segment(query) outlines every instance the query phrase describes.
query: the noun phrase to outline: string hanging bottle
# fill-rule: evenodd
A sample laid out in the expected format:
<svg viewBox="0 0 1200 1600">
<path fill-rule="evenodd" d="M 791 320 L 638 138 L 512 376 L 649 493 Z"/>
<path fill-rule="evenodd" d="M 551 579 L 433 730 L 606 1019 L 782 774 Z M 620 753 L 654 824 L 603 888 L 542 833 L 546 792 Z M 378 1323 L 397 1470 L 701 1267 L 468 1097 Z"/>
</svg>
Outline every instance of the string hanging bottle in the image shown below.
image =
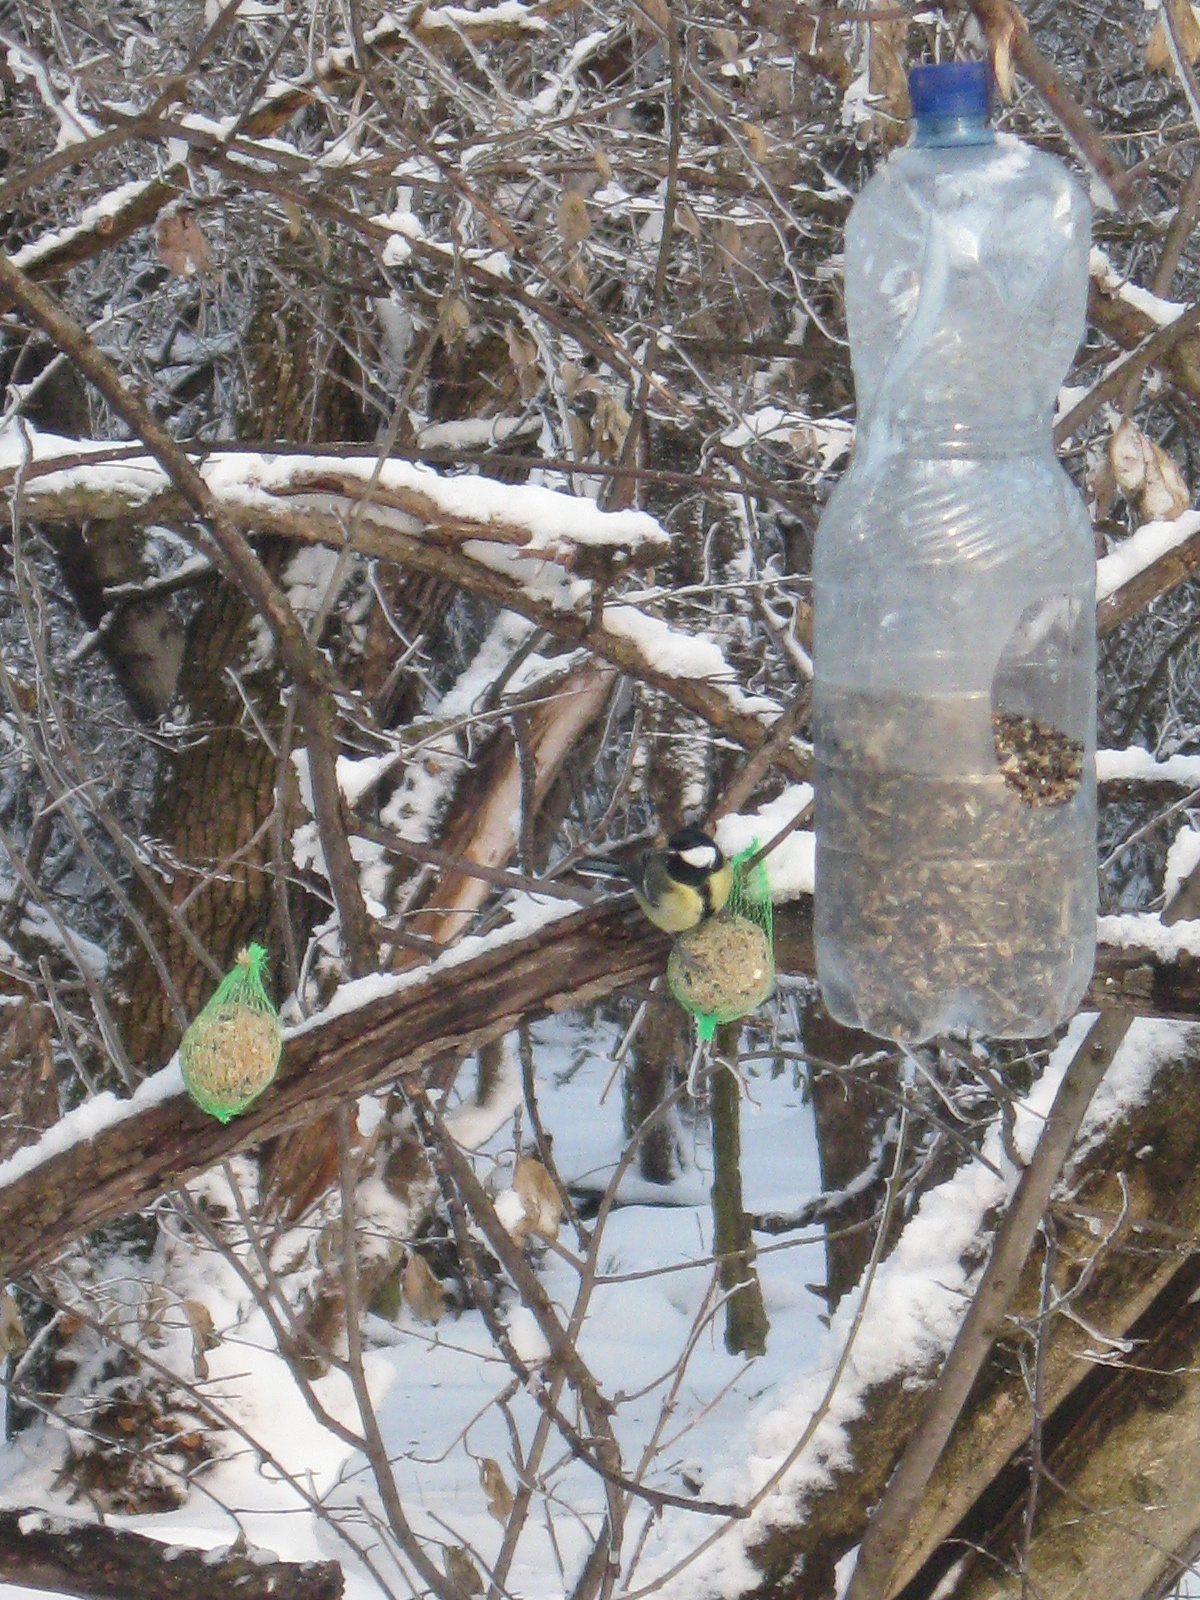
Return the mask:
<svg viewBox="0 0 1200 1600">
<path fill-rule="evenodd" d="M 823 515 L 814 552 L 817 968 L 826 1006 L 837 1020 L 887 1037 L 919 1040 L 955 1027 L 1014 1037 L 1044 1035 L 1076 1009 L 1093 967 L 1096 917 L 1094 544 L 1085 506 L 1052 451 L 1051 424 L 1057 391 L 1084 332 L 1091 216 L 1086 198 L 1059 161 L 989 128 L 990 73 L 982 63 L 918 68 L 909 76 L 916 135 L 866 184 L 846 224 L 845 291 L 858 411 L 854 457 Z"/>
</svg>

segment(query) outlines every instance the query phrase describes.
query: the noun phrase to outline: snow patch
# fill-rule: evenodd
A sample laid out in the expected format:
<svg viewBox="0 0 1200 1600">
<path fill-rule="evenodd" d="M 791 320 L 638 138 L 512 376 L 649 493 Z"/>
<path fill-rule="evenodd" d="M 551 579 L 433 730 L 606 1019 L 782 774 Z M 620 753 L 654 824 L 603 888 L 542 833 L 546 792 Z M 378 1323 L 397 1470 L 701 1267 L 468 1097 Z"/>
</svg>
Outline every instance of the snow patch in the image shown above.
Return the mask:
<svg viewBox="0 0 1200 1600">
<path fill-rule="evenodd" d="M 634 643 L 642 660 L 651 668 L 673 678 L 708 681 L 716 685 L 736 709 L 754 715 L 779 709 L 769 698 L 748 695 L 742 690 L 718 643 L 710 635 L 686 633 L 630 605 L 610 604 L 603 608 L 602 625 L 606 632 Z"/>
<path fill-rule="evenodd" d="M 129 206 L 150 187 L 150 180 L 134 180 L 119 186 L 84 208 L 75 224 L 42 235 L 13 254 L 11 260 L 13 265 L 26 271 L 42 259 L 75 239 L 91 233 L 104 231 L 102 224 L 114 218 Z M 75 441 L 69 441 L 73 454 L 78 451 L 80 445 Z M 97 448 L 106 448 L 102 442 Z"/>
<path fill-rule="evenodd" d="M 804 783 L 789 786 L 775 799 L 751 814 L 732 814 L 719 819 L 716 830 L 717 842 L 728 858 L 755 845 L 760 848 L 768 844 L 777 833 L 813 801 L 812 785 Z M 763 859 L 772 899 L 776 903 L 813 894 L 815 885 L 815 834 L 810 830 L 796 829 Z"/>
<path fill-rule="evenodd" d="M 1184 954 L 1194 957 L 1200 956 L 1200 921 L 1182 921 L 1171 927 L 1165 927 L 1157 914 L 1143 912 L 1098 917 L 1097 937 L 1101 943 L 1115 947 L 1142 950 L 1162 961 L 1174 961 Z"/>
<path fill-rule="evenodd" d="M 1173 900 L 1183 882 L 1200 863 L 1200 830 L 1187 826 L 1178 832 L 1168 851 L 1164 880 L 1164 891 L 1167 905 Z"/>
<path fill-rule="evenodd" d="M 517 1355 L 528 1366 L 536 1366 L 548 1359 L 551 1353 L 549 1344 L 541 1330 L 532 1311 L 523 1305 L 517 1305 L 510 1310 L 507 1323 L 509 1336 Z"/>
<path fill-rule="evenodd" d="M 468 935 L 426 967 L 398 974 L 373 974 L 345 983 L 339 988 L 326 1008 L 293 1028 L 284 1030 L 285 1040 L 302 1035 L 336 1017 L 361 1009 L 377 1000 L 395 995 L 416 985 L 425 983 L 445 971 L 529 936 L 563 917 L 574 914 L 578 908 L 570 902 L 525 894 L 514 897 L 508 907 L 512 919 L 509 924 L 486 935 Z"/>
<path fill-rule="evenodd" d="M 1159 327 L 1169 326 L 1187 309 L 1186 304 L 1167 300 L 1158 296 L 1128 280 L 1122 278 L 1114 267 L 1105 251 L 1094 245 L 1089 253 L 1089 274 L 1103 292 L 1120 299 L 1144 314 Z"/>
</svg>

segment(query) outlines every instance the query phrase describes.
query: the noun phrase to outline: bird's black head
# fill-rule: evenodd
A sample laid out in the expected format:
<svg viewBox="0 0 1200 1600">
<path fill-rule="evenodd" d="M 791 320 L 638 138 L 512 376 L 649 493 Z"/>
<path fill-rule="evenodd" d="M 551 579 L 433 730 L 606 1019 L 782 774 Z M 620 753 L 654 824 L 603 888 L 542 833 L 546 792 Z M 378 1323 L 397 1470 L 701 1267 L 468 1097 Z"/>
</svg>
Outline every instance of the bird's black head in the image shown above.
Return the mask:
<svg viewBox="0 0 1200 1600">
<path fill-rule="evenodd" d="M 724 865 L 724 855 L 711 837 L 696 825 L 688 825 L 671 836 L 667 845 L 671 874 L 679 882 L 701 885 Z"/>
</svg>

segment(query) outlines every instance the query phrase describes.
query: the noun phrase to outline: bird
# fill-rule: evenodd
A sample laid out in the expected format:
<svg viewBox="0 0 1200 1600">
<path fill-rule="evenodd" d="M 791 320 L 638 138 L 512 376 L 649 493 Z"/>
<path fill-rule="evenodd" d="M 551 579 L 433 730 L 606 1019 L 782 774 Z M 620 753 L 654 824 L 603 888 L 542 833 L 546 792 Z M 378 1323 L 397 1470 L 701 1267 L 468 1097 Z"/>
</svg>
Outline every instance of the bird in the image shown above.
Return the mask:
<svg viewBox="0 0 1200 1600">
<path fill-rule="evenodd" d="M 630 885 L 643 913 L 658 929 L 675 935 L 695 927 L 725 906 L 733 886 L 733 870 L 717 843 L 697 825 L 687 825 L 669 837 L 665 845 L 654 845 L 637 853 L 631 860 L 603 857 L 588 857 L 575 868 L 582 874 L 618 879 Z"/>
</svg>

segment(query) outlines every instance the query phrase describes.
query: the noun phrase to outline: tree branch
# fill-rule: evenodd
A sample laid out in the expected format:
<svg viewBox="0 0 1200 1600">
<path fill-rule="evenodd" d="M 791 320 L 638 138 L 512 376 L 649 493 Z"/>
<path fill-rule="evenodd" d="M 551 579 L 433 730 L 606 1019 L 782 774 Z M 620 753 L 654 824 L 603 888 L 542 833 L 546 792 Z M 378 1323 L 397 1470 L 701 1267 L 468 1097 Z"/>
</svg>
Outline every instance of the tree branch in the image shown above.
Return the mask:
<svg viewBox="0 0 1200 1600">
<path fill-rule="evenodd" d="M 561 1012 L 662 974 L 669 944 L 624 900 L 563 917 L 523 937 L 508 930 L 488 940 L 478 954 L 397 978 L 395 991 L 339 1015 L 319 1019 L 287 1038 L 277 1081 L 245 1113 L 223 1127 L 207 1117 L 179 1091 L 145 1101 L 134 1115 L 64 1149 L 59 1133 L 44 1158 L 30 1169 L 37 1147 L 22 1152 L 18 1175 L 0 1182 L 0 1276 L 15 1277 L 49 1260 L 82 1233 L 137 1210 L 240 1150 L 313 1122 L 335 1105 L 422 1071 L 441 1056 L 473 1049 L 514 1029 L 522 1018 Z M 1141 949 L 1102 949 L 1085 1006 L 1119 1006 L 1131 1013 L 1194 1019 L 1200 1012 L 1200 963 L 1160 961 Z M 815 974 L 810 900 L 776 907 L 775 934 L 777 965 L 780 974 Z"/>
<path fill-rule="evenodd" d="M 1047 108 L 1060 124 L 1087 163 L 1108 189 L 1121 210 L 1127 210 L 1132 205 L 1134 186 L 1130 174 L 1117 162 L 1088 118 L 1067 89 L 1053 67 L 1033 44 L 1023 17 L 1011 0 L 968 0 L 989 41 L 1009 37 L 1013 63 L 1035 88 Z"/>
<path fill-rule="evenodd" d="M 326 664 L 300 626 L 284 594 L 278 589 L 239 528 L 218 501 L 190 458 L 123 380 L 89 336 L 52 298 L 0 252 L 0 290 L 40 328 L 94 386 L 144 444 L 194 511 L 208 523 L 212 538 L 230 575 L 239 583 L 270 628 L 287 669 L 301 689 L 312 765 L 335 769 L 336 707 Z M 369 922 L 344 830 L 327 803 L 318 814 L 318 827 L 339 914 L 356 975 L 370 963 Z"/>
<path fill-rule="evenodd" d="M 343 1573 L 335 1561 L 292 1563 L 266 1557 L 262 1550 L 206 1551 L 171 1547 L 159 1540 L 101 1524 L 76 1522 L 35 1509 L 0 1510 L 0 1581 L 104 1600 L 126 1600 L 135 1593 L 143 1600 L 339 1600 L 344 1591 Z"/>
</svg>

